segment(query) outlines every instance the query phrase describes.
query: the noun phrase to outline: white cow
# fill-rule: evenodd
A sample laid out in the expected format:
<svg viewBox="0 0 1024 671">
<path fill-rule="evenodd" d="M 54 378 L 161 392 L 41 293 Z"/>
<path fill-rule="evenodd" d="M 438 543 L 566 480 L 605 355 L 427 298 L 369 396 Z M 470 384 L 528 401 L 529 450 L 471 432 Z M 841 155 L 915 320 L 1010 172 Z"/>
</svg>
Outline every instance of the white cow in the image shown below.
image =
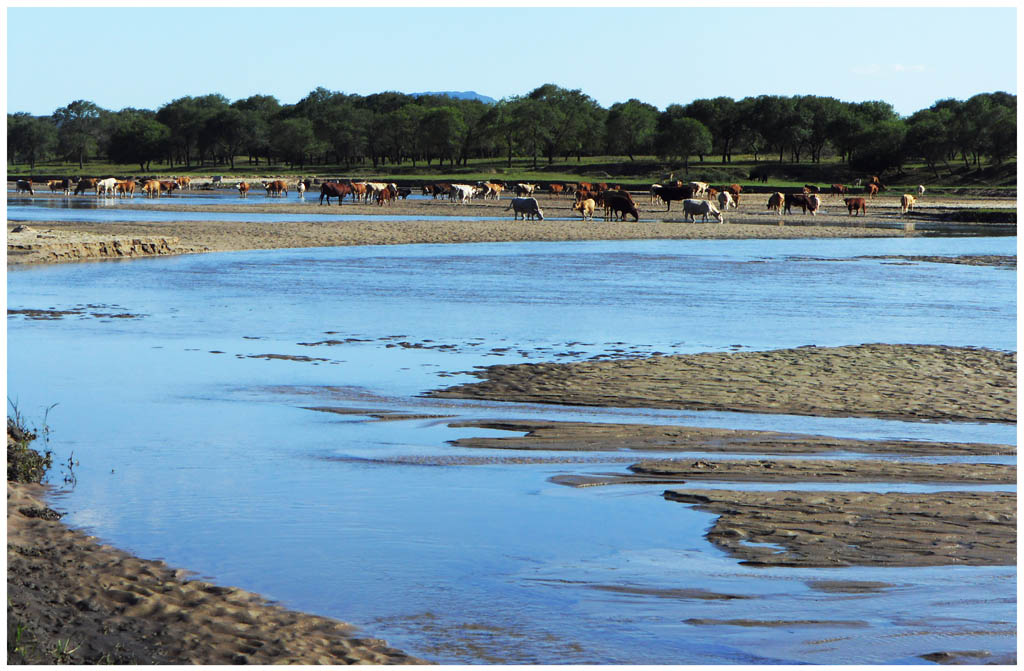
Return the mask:
<svg viewBox="0 0 1024 671">
<path fill-rule="evenodd" d="M 513 187 L 513 191 L 519 196 L 532 196 L 536 188 L 535 184 L 518 183 Z"/>
<path fill-rule="evenodd" d="M 918 197 L 919 197 L 923 196 L 925 192 L 926 188 L 922 185 L 917 186 Z"/>
<path fill-rule="evenodd" d="M 914 208 L 916 199 L 913 195 L 907 194 L 903 194 L 901 197 L 901 214 L 905 214 Z"/>
<path fill-rule="evenodd" d="M 475 189 L 472 185 L 464 184 L 453 184 L 449 194 L 450 199 L 455 200 L 461 204 L 466 204 L 475 195 Z"/>
<path fill-rule="evenodd" d="M 306 186 L 304 181 L 300 178 L 297 184 L 296 189 L 298 193 L 300 199 L 304 199 L 304 194 L 306 190 Z"/>
<path fill-rule="evenodd" d="M 99 180 L 96 185 L 96 192 L 97 196 L 104 196 L 108 195 L 112 197 L 116 195 L 115 191 L 117 179 L 112 177 Z"/>
<path fill-rule="evenodd" d="M 712 202 L 701 199 L 686 199 L 682 201 L 684 212 L 684 220 L 694 222 L 697 214 L 702 215 L 702 221 L 706 222 L 709 215 L 716 217 L 719 223 L 723 223 L 724 219 L 723 215 Z"/>
<path fill-rule="evenodd" d="M 508 208 L 505 208 L 506 211 L 510 209 L 514 210 L 514 218 L 518 219 L 521 213 L 524 220 L 528 219 L 532 219 L 536 216 L 539 220 L 543 220 L 543 213 L 536 199 L 532 197 L 516 197 L 511 200 Z"/>
</svg>

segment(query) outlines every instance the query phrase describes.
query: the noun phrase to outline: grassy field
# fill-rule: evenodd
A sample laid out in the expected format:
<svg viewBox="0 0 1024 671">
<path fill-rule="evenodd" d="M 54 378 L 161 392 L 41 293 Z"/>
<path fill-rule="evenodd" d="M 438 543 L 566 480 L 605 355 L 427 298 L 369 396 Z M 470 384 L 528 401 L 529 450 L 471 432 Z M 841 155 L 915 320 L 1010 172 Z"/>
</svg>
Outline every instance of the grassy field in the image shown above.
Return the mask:
<svg viewBox="0 0 1024 671">
<path fill-rule="evenodd" d="M 767 186 L 784 189 L 811 183 L 826 186 L 833 183 L 851 184 L 867 177 L 834 160 L 817 163 L 783 163 L 753 160 L 753 156 L 735 156 L 732 162 L 723 164 L 719 159 L 691 162 L 688 169 L 649 157 L 600 156 L 556 161 L 551 164 L 539 159 L 536 170 L 532 158 L 514 158 L 510 167 L 506 159 L 472 159 L 464 166 L 440 165 L 436 162 L 429 166 L 425 162 L 381 165 L 375 169 L 370 161 L 352 166 L 318 164 L 301 167 L 275 164 L 250 165 L 245 157 L 237 158 L 234 170 L 224 165 L 196 165 L 191 167 L 156 165 L 150 174 L 161 176 L 197 176 L 220 175 L 239 178 L 269 176 L 321 176 L 384 180 L 411 183 L 434 181 L 472 182 L 490 180 L 537 182 L 610 182 L 637 189 L 670 179 L 697 180 L 713 183 L 755 183 L 750 177 L 752 169 L 768 170 L 770 175 Z M 938 193 L 959 191 L 963 189 L 1015 190 L 1017 178 L 1016 161 L 1011 161 L 1000 166 L 964 167 L 961 162 L 941 167 L 938 178 L 923 164 L 907 164 L 901 173 L 886 173 L 881 181 L 893 187 L 914 187 L 921 183 Z M 81 171 L 76 163 L 49 162 L 37 164 L 32 171 L 27 165 L 8 164 L 8 178 L 51 178 L 61 176 L 128 176 L 141 174 L 136 164 L 86 163 Z"/>
</svg>

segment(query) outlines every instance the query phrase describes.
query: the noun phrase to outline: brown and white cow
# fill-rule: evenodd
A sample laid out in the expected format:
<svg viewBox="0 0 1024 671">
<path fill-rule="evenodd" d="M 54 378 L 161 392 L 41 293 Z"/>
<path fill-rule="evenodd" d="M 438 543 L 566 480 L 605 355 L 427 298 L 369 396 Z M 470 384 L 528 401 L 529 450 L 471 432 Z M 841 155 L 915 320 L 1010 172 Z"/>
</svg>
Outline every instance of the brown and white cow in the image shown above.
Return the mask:
<svg viewBox="0 0 1024 671">
<path fill-rule="evenodd" d="M 240 198 L 246 198 L 249 190 L 250 186 L 247 182 L 242 181 L 237 184 L 237 190 L 238 188 Z"/>
<path fill-rule="evenodd" d="M 812 216 L 816 215 L 816 213 L 820 207 L 822 202 L 820 196 L 816 193 L 809 193 L 811 194 L 806 194 L 807 198 L 807 208 Z"/>
<path fill-rule="evenodd" d="M 179 189 L 184 190 L 191 190 L 191 178 L 187 176 L 182 177 L 178 177 L 176 180 Z"/>
<path fill-rule="evenodd" d="M 767 209 L 775 212 L 778 214 L 782 214 L 782 210 L 784 201 L 784 195 L 780 192 L 771 193 L 767 203 Z"/>
<path fill-rule="evenodd" d="M 903 194 L 901 197 L 901 214 L 905 215 L 915 206 L 916 199 L 913 195 L 909 194 Z"/>
<path fill-rule="evenodd" d="M 111 177 L 98 180 L 96 184 L 96 193 L 97 197 L 101 196 L 108 197 L 114 197 L 117 180 L 116 178 Z"/>
<path fill-rule="evenodd" d="M 278 197 L 287 196 L 287 186 L 285 180 L 273 180 L 269 181 L 265 181 L 261 182 L 262 186 L 265 188 L 267 197 Z"/>
<path fill-rule="evenodd" d="M 593 221 L 594 213 L 596 206 L 595 199 L 589 198 L 578 202 L 573 205 L 572 210 L 580 212 L 584 221 L 588 220 Z"/>
</svg>

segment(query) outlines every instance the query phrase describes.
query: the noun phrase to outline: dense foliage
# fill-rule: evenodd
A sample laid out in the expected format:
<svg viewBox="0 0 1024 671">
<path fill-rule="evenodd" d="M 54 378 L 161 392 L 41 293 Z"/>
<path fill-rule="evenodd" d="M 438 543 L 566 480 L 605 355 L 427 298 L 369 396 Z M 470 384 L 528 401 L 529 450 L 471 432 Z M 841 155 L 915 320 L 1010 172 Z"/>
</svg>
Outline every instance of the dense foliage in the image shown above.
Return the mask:
<svg viewBox="0 0 1024 671">
<path fill-rule="evenodd" d="M 886 102 L 847 103 L 830 97 L 760 95 L 739 100 L 723 97 L 670 106 L 663 112 L 634 98 L 605 109 L 585 93 L 546 84 L 525 95 L 507 98 L 493 104 L 432 94 L 413 96 L 389 91 L 362 97 L 318 88 L 293 105 L 282 105 L 272 96 L 259 95 L 231 102 L 219 94 L 175 99 L 156 111 L 127 108 L 114 113 L 80 99 L 41 118 L 22 113 L 8 115 L 8 159 L 30 164 L 53 158 L 82 165 L 86 159 L 104 157 L 116 163 L 137 163 L 144 172 L 155 161 L 171 167 L 235 166 L 236 156 L 247 156 L 249 164 L 284 162 L 294 166 L 412 163 L 463 165 L 471 158 L 531 158 L 533 162 L 601 155 L 653 156 L 687 165 L 691 159 L 713 156 L 728 164 L 736 154 L 753 155 L 755 161 L 818 161 L 832 156 L 856 169 L 876 173 L 921 160 L 938 175 L 938 167 L 961 161 L 966 165 L 1004 162 L 1016 153 L 1016 96 L 1002 92 L 979 94 L 966 101 L 945 99 L 904 119 Z"/>
</svg>

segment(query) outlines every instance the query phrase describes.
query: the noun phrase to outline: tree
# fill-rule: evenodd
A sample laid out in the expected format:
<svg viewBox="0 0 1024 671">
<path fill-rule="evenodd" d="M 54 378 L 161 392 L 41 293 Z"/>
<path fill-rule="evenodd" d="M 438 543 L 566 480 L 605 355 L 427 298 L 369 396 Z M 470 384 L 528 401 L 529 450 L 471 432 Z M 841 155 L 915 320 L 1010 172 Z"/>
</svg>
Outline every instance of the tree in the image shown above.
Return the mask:
<svg viewBox="0 0 1024 671">
<path fill-rule="evenodd" d="M 688 172 L 688 162 L 691 155 L 707 154 L 711 151 L 712 141 L 710 132 L 700 121 L 684 116 L 672 118 L 665 129 L 660 132 L 656 142 L 658 149 L 659 156 L 670 159 L 682 159 L 684 163 L 684 171 Z"/>
<path fill-rule="evenodd" d="M 29 164 L 30 168 L 34 169 L 36 162 L 52 153 L 57 144 L 57 130 L 51 120 L 34 117 L 26 113 L 16 113 L 7 115 L 7 140 L 8 148 L 12 158 L 20 158 Z"/>
<path fill-rule="evenodd" d="M 633 98 L 624 103 L 616 103 L 611 106 L 607 118 L 606 126 L 607 150 L 613 154 L 624 154 L 635 161 L 635 155 L 652 153 L 654 136 L 658 117 L 658 110 L 653 106 Z"/>
<path fill-rule="evenodd" d="M 58 109 L 53 113 L 52 117 L 57 129 L 60 150 L 70 159 L 77 159 L 81 170 L 84 166 L 85 157 L 92 151 L 98 148 L 98 136 L 100 129 L 100 118 L 101 108 L 89 101 L 77 100 L 64 107 Z"/>
<path fill-rule="evenodd" d="M 151 112 L 135 110 L 128 108 L 114 115 L 114 125 L 109 141 L 107 150 L 110 160 L 119 163 L 139 163 L 140 171 L 148 172 L 151 161 L 166 155 L 171 130 L 155 119 L 155 115 Z"/>
<path fill-rule="evenodd" d="M 271 149 L 274 155 L 292 165 L 304 166 L 306 156 L 310 153 L 316 151 L 317 147 L 312 123 L 307 119 L 299 117 L 280 120 L 275 122 L 272 127 Z"/>
</svg>

